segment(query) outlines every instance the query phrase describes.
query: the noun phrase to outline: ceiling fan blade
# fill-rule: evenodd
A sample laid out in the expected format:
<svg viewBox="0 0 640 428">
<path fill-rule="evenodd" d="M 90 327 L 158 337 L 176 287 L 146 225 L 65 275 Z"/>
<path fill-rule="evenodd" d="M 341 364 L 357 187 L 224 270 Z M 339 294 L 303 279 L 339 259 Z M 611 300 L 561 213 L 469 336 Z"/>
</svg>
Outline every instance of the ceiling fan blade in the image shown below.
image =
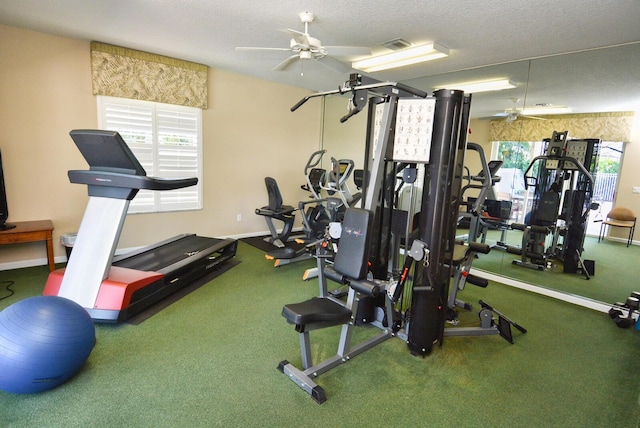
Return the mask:
<svg viewBox="0 0 640 428">
<path fill-rule="evenodd" d="M 281 48 L 261 47 L 237 47 L 235 48 L 236 52 L 255 51 L 290 51 L 290 48 Z"/>
<path fill-rule="evenodd" d="M 299 59 L 299 55 L 296 54 L 289 57 L 283 61 L 274 68 L 274 71 L 283 71 L 287 69 L 291 64 Z"/>
<path fill-rule="evenodd" d="M 309 34 L 295 30 L 291 29 L 287 29 L 286 31 L 287 31 L 295 42 L 299 45 L 305 46 L 309 46 L 313 44 L 310 39 Z M 315 38 L 314 41 L 316 41 Z"/>
<path fill-rule="evenodd" d="M 364 56 L 371 55 L 371 49 L 367 47 L 343 46 L 327 46 L 323 47 L 327 50 L 328 55 L 341 57 L 360 56 Z"/>
<path fill-rule="evenodd" d="M 296 37 L 294 36 L 298 35 L 302 36 L 307 34 L 301 31 L 288 28 L 289 29 L 279 30 L 289 33 L 292 37 Z"/>
<path fill-rule="evenodd" d="M 350 66 L 332 57 L 328 56 L 324 56 L 316 59 L 319 63 L 336 72 L 342 74 L 348 74 L 352 70 Z"/>
</svg>

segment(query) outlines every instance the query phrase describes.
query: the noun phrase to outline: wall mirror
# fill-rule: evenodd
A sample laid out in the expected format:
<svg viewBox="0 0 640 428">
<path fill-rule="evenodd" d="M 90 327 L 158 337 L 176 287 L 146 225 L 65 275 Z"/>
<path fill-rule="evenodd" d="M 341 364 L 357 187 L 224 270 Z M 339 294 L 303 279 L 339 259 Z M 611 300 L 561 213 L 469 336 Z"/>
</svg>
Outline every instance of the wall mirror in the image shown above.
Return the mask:
<svg viewBox="0 0 640 428">
<path fill-rule="evenodd" d="M 640 81 L 637 77 L 640 66 L 640 42 L 618 46 L 478 68 L 402 82 L 419 89 L 431 92 L 437 87 L 448 87 L 457 83 L 502 78 L 508 78 L 517 84 L 515 88 L 501 91 L 479 93 L 472 95 L 471 118 L 481 124 L 492 119 L 508 122 L 505 126 L 520 127 L 523 120 L 537 120 L 520 117 L 510 121 L 506 117 L 511 111 L 518 112 L 525 108 L 551 106 L 568 106 L 571 110 L 570 114 L 636 111 L 640 102 Z M 346 115 L 348 96 L 333 95 L 322 99 L 323 128 L 322 143 L 328 156 L 353 158 L 358 168 L 363 164 L 366 121 L 366 110 L 341 124 L 339 118 Z M 553 283 L 561 280 L 547 281 L 546 273 L 512 266 L 514 255 L 498 250 L 492 250 L 493 262 L 478 267 L 494 274 L 544 287 L 554 287 Z M 623 299 L 625 296 L 610 296 L 605 293 L 607 277 L 598 276 L 596 266 L 596 275 L 588 282 L 563 291 L 605 303 Z M 587 237 L 583 258 L 598 261 L 600 251 L 611 251 L 605 245 L 593 245 L 597 240 L 597 228 L 592 223 L 587 233 L 596 233 L 596 238 Z M 492 159 L 492 144 L 481 130 L 487 128 L 480 124 L 481 132 L 475 135 L 473 125 L 468 141 L 481 142 L 488 160 Z M 504 185 L 521 186 L 522 177 L 506 173 L 502 180 Z M 479 168 L 473 154 L 468 154 L 466 162 L 472 172 Z M 517 231 L 513 231 L 510 239 L 518 240 Z M 621 266 L 621 271 L 630 270 L 632 266 Z M 629 284 L 629 292 L 634 291 L 634 284 Z M 606 208 L 602 208 L 600 215 L 606 215 Z"/>
</svg>

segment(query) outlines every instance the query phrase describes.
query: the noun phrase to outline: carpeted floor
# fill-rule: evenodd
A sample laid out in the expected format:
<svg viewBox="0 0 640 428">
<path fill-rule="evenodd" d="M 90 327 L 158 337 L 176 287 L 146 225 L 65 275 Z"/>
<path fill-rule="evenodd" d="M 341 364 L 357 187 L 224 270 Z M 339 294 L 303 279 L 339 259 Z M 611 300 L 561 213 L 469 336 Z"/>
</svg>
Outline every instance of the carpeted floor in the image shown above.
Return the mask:
<svg viewBox="0 0 640 428">
<path fill-rule="evenodd" d="M 320 406 L 275 368 L 283 358 L 300 365 L 298 336 L 281 315 L 283 304 L 301 301 L 317 294 L 317 282 L 300 280 L 303 270 L 314 265 L 312 260 L 275 269 L 261 250 L 241 242 L 238 248 L 239 265 L 187 295 L 139 325 L 96 325 L 97 343 L 85 367 L 74 378 L 56 389 L 35 395 L 17 395 L 0 392 L 0 427 L 171 427 L 176 426 L 201 427 L 353 427 L 381 425 L 447 427 L 638 427 L 639 415 L 640 331 L 618 329 L 607 315 L 492 282 L 487 289 L 466 287 L 463 298 L 471 303 L 483 299 L 529 330 L 526 334 L 516 332 L 513 346 L 497 336 L 449 338 L 427 358 L 412 357 L 401 340 L 393 338 L 316 379 L 327 392 L 328 401 Z M 45 267 L 0 272 L 0 282 L 13 279 L 15 295 L 0 301 L 1 309 L 21 299 L 40 294 L 48 272 Z M 324 359 L 335 353 L 339 330 L 331 328 L 311 332 L 313 356 Z M 467 325 L 478 324 L 476 313 L 469 313 L 461 320 Z M 357 329 L 355 340 L 372 333 L 370 327 Z"/>
</svg>

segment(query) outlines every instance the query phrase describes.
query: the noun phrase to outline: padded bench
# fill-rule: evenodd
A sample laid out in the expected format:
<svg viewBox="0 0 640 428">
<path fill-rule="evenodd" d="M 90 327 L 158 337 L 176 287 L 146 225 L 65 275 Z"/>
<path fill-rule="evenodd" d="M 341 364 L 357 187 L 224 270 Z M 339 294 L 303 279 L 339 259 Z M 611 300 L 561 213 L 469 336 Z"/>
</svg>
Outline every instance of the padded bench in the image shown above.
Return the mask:
<svg viewBox="0 0 640 428">
<path fill-rule="evenodd" d="M 301 333 L 315 329 L 344 324 L 350 320 L 352 313 L 350 309 L 339 303 L 325 297 L 314 297 L 306 301 L 293 304 L 288 304 L 283 307 L 282 315 L 290 324 L 294 324 L 297 332 Z"/>
</svg>

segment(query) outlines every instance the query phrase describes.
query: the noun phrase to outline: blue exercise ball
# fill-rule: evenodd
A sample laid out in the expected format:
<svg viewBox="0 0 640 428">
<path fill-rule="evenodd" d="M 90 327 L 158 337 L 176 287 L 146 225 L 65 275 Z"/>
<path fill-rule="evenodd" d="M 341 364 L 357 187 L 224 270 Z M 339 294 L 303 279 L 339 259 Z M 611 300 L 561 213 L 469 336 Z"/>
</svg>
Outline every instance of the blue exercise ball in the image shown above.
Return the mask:
<svg viewBox="0 0 640 428">
<path fill-rule="evenodd" d="M 0 390 L 16 394 L 35 393 L 51 389 L 70 379 L 86 363 L 95 343 L 95 328 L 91 318 L 85 309 L 78 304 L 68 299 L 56 296 L 37 296 L 22 300 L 11 305 L 0 312 Z"/>
</svg>

